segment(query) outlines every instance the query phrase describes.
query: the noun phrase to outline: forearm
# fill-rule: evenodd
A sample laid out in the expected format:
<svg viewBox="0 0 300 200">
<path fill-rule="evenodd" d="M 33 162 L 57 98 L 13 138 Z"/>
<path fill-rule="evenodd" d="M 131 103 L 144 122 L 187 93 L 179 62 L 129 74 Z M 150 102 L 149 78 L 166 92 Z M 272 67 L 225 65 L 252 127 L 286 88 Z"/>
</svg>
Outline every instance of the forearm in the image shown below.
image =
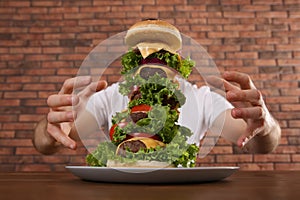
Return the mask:
<svg viewBox="0 0 300 200">
<path fill-rule="evenodd" d="M 268 153 L 273 151 L 278 145 L 280 141 L 281 133 L 281 129 L 277 121 L 276 122 L 272 116 L 270 116 L 268 126 L 267 124 L 263 130 L 247 142 L 242 148 L 245 152 L 252 153 Z M 211 129 L 211 131 L 218 130 L 220 129 L 219 125 L 224 123 L 221 134 L 223 138 L 236 144 L 238 140 L 241 135 L 247 132 L 247 125 L 244 120 L 240 119 L 236 119 L 232 118 L 230 109 L 223 113 L 216 119 L 215 124 Z"/>
<path fill-rule="evenodd" d="M 52 154 L 58 151 L 60 144 L 55 141 L 52 136 L 49 135 L 47 131 L 47 125 L 48 123 L 46 118 L 44 118 L 38 123 L 34 131 L 33 137 L 32 141 L 34 146 L 37 151 L 43 154 L 47 155 Z"/>
<path fill-rule="evenodd" d="M 276 122 L 272 128 L 269 131 L 258 134 L 248 141 L 243 148 L 246 152 L 253 153 L 269 153 L 273 151 L 278 145 L 280 141 L 281 135 L 281 129 L 278 123 Z"/>
</svg>

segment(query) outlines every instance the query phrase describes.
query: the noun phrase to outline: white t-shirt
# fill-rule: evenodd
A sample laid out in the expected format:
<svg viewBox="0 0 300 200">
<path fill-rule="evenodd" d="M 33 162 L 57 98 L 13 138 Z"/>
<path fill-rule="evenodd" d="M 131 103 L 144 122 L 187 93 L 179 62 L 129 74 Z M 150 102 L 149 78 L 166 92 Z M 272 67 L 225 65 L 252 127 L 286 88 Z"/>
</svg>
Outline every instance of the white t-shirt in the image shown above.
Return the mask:
<svg viewBox="0 0 300 200">
<path fill-rule="evenodd" d="M 184 80 L 180 80 L 180 89 L 186 97 L 186 101 L 184 105 L 179 109 L 180 113 L 178 123 L 190 129 L 194 133 L 188 140 L 189 143 L 194 143 L 198 144 L 203 137 L 205 133 L 213 123 L 217 116 L 226 110 L 232 108 L 232 106 L 225 98 L 220 95 L 210 91 L 210 88 L 207 86 L 203 86 L 199 88 L 195 85 L 193 85 L 188 82 Z M 126 109 L 129 101 L 127 96 L 124 96 L 119 93 L 119 83 L 114 83 L 106 89 L 96 93 L 91 96 L 87 104 L 87 110 L 92 113 L 95 118 L 100 126 L 108 125 L 109 129 L 111 126 L 111 122 L 112 116 L 114 116 L 116 112 L 120 112 Z"/>
</svg>

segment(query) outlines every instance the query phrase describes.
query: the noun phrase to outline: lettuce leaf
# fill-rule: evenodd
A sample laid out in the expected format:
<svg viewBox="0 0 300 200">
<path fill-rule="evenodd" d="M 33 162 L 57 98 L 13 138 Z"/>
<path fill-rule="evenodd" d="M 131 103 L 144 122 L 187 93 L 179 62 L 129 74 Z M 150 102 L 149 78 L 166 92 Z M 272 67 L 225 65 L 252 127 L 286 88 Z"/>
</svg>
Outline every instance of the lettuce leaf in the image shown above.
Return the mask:
<svg viewBox="0 0 300 200">
<path fill-rule="evenodd" d="M 162 77 L 156 74 L 146 80 L 142 78 L 138 75 L 134 76 L 130 75 L 126 75 L 124 82 L 120 83 L 119 87 L 119 91 L 123 96 L 128 96 L 131 91 L 130 89 L 137 85 L 139 85 L 142 96 L 141 98 L 130 101 L 129 106 L 130 108 L 136 105 L 142 104 L 155 105 L 155 104 L 164 105 L 168 104 L 168 101 L 172 101 L 176 103 L 177 107 L 181 107 L 185 103 L 186 99 L 184 95 L 178 88 L 178 84 L 171 81 L 170 79 Z"/>
<path fill-rule="evenodd" d="M 86 162 L 91 166 L 106 166 L 107 160 L 114 160 L 119 161 L 125 163 L 130 163 L 134 162 L 138 160 L 142 160 L 166 162 L 172 164 L 176 167 L 194 167 L 197 155 L 199 148 L 194 144 L 186 144 L 186 136 L 182 134 L 184 134 L 186 128 L 180 128 L 178 133 L 174 138 L 171 143 L 167 144 L 166 147 L 159 147 L 155 149 L 140 150 L 136 153 L 126 152 L 126 158 L 115 154 L 116 146 L 110 142 L 106 142 L 100 143 L 95 151 L 89 154 L 86 158 Z"/>
<path fill-rule="evenodd" d="M 150 55 L 146 58 L 157 58 L 167 63 L 168 66 L 178 71 L 184 78 L 188 78 L 188 77 L 192 71 L 192 69 L 195 65 L 195 62 L 189 58 L 185 59 L 181 58 L 182 57 L 178 54 L 172 54 L 172 53 L 161 50 Z M 138 52 L 135 50 L 130 49 L 127 53 L 122 56 L 122 60 L 121 60 L 123 67 L 121 74 L 125 74 L 129 73 L 133 70 L 138 67 L 143 59 L 142 55 Z"/>
</svg>

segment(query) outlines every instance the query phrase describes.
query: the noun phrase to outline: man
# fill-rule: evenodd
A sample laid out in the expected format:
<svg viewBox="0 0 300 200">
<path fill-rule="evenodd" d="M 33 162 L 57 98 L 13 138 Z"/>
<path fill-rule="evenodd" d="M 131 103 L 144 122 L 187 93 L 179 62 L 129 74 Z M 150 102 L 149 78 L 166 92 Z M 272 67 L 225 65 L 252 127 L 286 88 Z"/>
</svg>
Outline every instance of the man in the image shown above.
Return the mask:
<svg viewBox="0 0 300 200">
<path fill-rule="evenodd" d="M 208 81 L 214 86 L 222 85 L 226 92 L 226 99 L 221 96 L 211 92 L 207 86 L 196 88 L 186 81 L 180 83 L 180 88 L 187 98 L 187 102 L 180 112 L 180 123 L 192 129 L 193 135 L 189 138 L 191 143 L 199 144 L 206 131 L 216 132 L 220 132 L 221 136 L 237 145 L 247 151 L 253 153 L 267 153 L 272 151 L 278 144 L 280 139 L 281 131 L 277 121 L 270 114 L 263 100 L 261 93 L 254 85 L 250 77 L 244 73 L 236 72 L 225 72 L 222 78 L 215 77 Z M 46 154 L 50 154 L 55 152 L 60 148 L 64 146 L 72 149 L 76 149 L 76 144 L 75 140 L 79 140 L 82 132 L 88 134 L 97 131 L 102 126 L 107 124 L 109 128 L 112 115 L 121 110 L 126 108 L 128 101 L 127 97 L 119 95 L 113 98 L 113 94 L 118 94 L 118 83 L 108 87 L 105 81 L 92 82 L 91 77 L 77 77 L 66 80 L 58 94 L 52 95 L 48 98 L 47 103 L 50 109 L 46 118 L 39 122 L 36 128 L 33 140 L 34 145 L 39 152 Z M 147 56 L 161 49 L 172 53 L 178 51 L 181 47 L 181 37 L 179 31 L 173 26 L 165 22 L 157 20 L 152 20 L 134 24 L 128 32 L 125 39 L 128 46 L 138 48 L 142 55 L 146 54 L 143 61 L 148 61 Z M 71 93 L 79 88 L 85 88 L 76 94 Z M 151 43 L 143 42 L 148 39 Z M 152 46 L 149 53 L 149 45 Z M 157 40 L 159 43 L 152 43 Z M 161 38 L 165 39 L 161 43 Z"/>
</svg>

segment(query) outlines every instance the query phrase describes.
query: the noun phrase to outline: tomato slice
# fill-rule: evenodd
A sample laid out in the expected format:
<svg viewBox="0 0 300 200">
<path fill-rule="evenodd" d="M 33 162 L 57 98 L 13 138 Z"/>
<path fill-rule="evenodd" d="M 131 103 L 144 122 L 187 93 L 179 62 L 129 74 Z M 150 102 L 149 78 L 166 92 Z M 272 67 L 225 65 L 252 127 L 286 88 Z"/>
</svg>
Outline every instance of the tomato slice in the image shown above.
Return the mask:
<svg viewBox="0 0 300 200">
<path fill-rule="evenodd" d="M 126 122 L 121 122 L 117 124 L 114 124 L 110 129 L 109 133 L 111 141 L 113 141 L 113 134 L 114 136 L 116 126 L 119 126 L 121 128 L 125 127 L 127 124 Z"/>
<path fill-rule="evenodd" d="M 117 125 L 118 124 L 114 124 L 110 129 L 109 133 L 111 141 L 113 141 L 113 136 L 115 129 L 115 128 Z"/>
<path fill-rule="evenodd" d="M 146 104 L 139 104 L 141 105 L 137 105 L 131 108 L 131 113 L 136 112 L 147 112 L 151 110 L 151 106 L 150 106 Z"/>
</svg>

